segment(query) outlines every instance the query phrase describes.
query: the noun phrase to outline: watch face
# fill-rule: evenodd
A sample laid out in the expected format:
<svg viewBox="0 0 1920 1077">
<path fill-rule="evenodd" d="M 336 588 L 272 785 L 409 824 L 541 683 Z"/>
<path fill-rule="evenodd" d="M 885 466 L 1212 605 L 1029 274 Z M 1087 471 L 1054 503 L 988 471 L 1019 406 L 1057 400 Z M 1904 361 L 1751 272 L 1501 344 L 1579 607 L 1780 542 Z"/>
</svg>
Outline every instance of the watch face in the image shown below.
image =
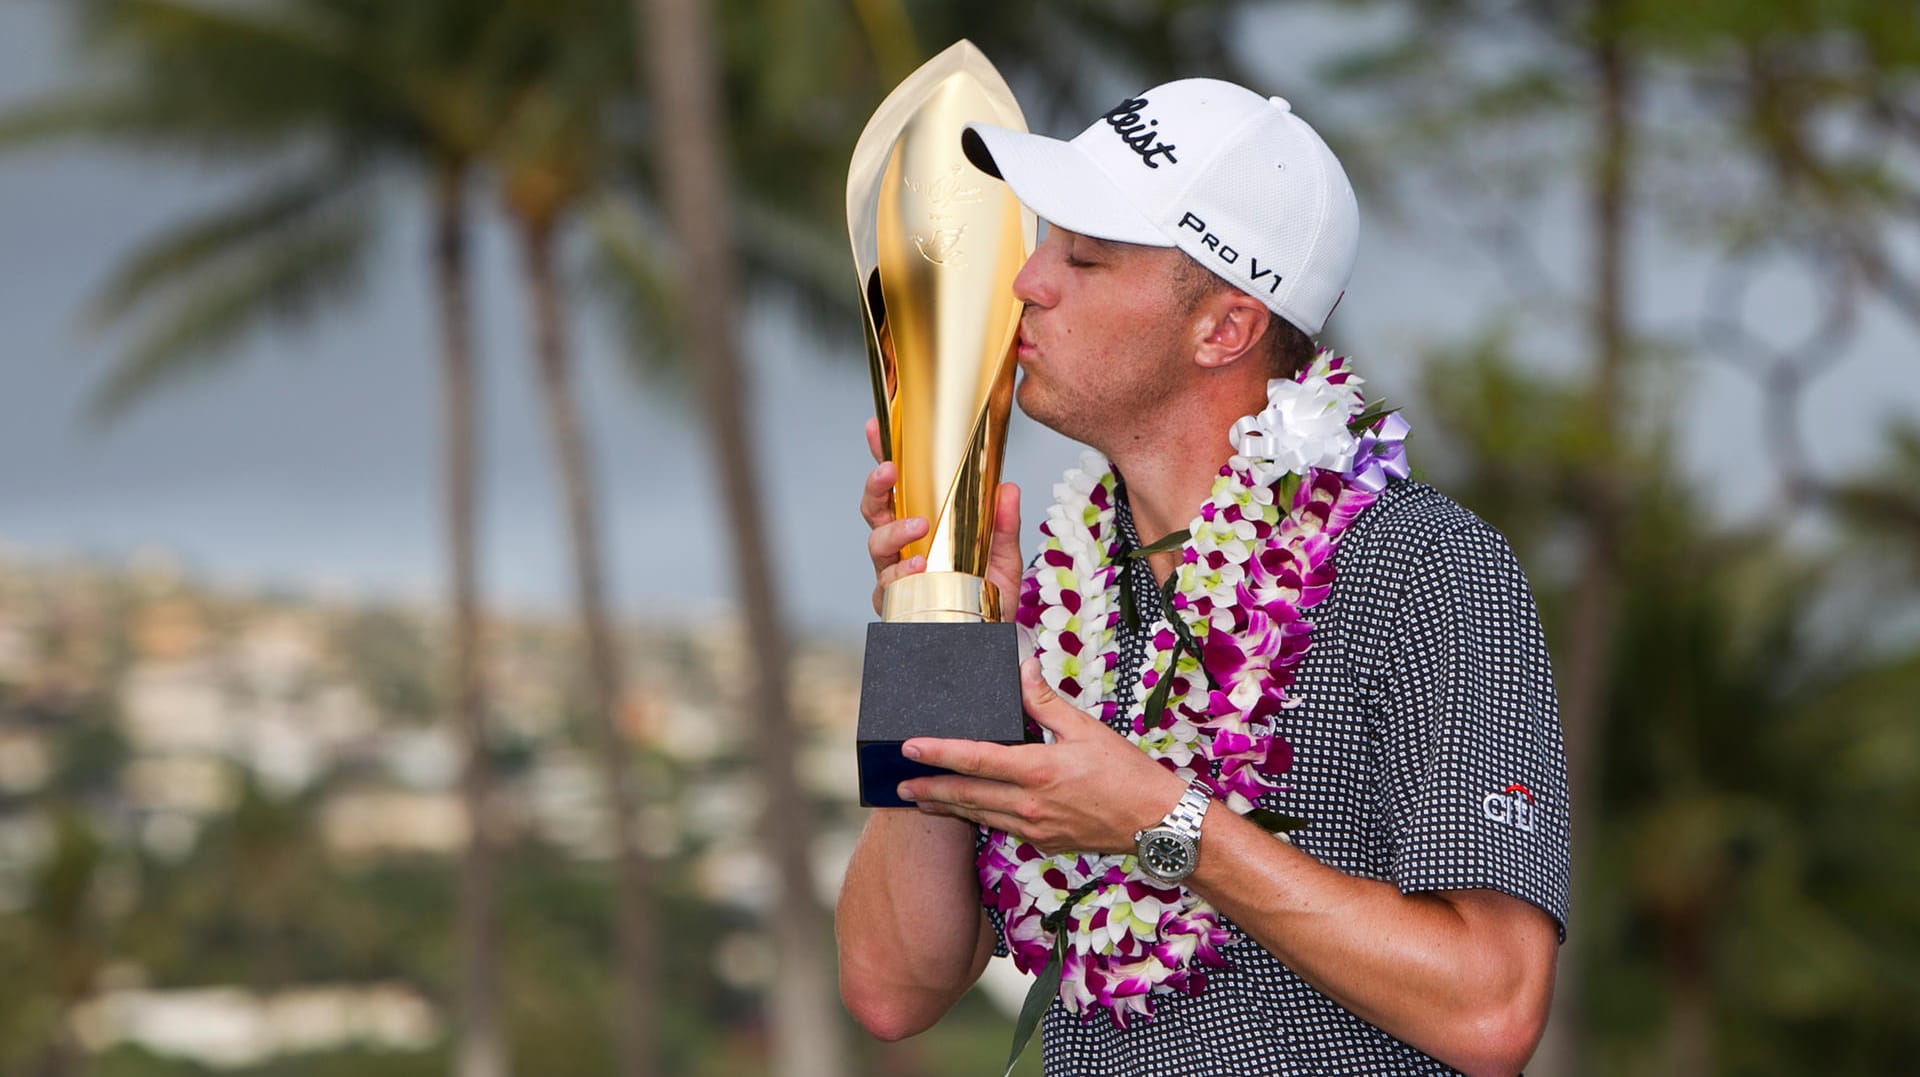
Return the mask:
<svg viewBox="0 0 1920 1077">
<path fill-rule="evenodd" d="M 1137 854 L 1144 870 L 1150 874 L 1166 880 L 1178 880 L 1190 873 L 1194 867 L 1196 848 L 1192 840 L 1172 830 L 1155 830 L 1143 835 Z"/>
</svg>

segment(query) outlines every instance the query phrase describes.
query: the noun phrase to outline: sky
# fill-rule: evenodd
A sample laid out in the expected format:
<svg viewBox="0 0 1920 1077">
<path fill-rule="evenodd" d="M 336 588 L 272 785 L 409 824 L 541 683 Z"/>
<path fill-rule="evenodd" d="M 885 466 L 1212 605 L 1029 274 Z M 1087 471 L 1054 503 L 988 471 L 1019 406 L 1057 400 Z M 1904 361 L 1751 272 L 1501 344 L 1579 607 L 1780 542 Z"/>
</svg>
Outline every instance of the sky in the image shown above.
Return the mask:
<svg viewBox="0 0 1920 1077">
<path fill-rule="evenodd" d="M 280 587 L 335 595 L 429 600 L 441 593 L 437 363 L 426 276 L 424 215 L 415 191 L 394 188 L 378 257 L 358 301 L 299 331 L 261 333 L 219 368 L 149 400 L 107 428 L 88 421 L 87 402 L 110 364 L 116 340 L 87 331 L 81 311 L 117 259 L 143 237 L 234 189 L 230 176 L 81 145 L 0 159 L 0 559 L 166 557 L 221 585 Z M 740 317 L 755 384 L 752 446 L 778 533 L 761 538 L 776 554 L 789 617 L 803 631 L 854 640 L 870 617 L 871 573 L 855 501 L 869 463 L 860 429 L 872 406 L 857 323 L 818 345 L 796 332 L 789 311 L 762 302 L 723 316 Z M 730 603 L 722 514 L 689 399 L 628 376 L 600 317 L 584 308 L 573 316 L 616 607 L 636 623 L 672 623 L 714 615 Z M 482 548 L 485 585 L 496 604 L 515 610 L 562 611 L 571 593 L 564 529 L 536 395 L 511 243 L 492 219 L 478 233 L 478 312 L 487 441 Z M 1422 348 L 1469 333 L 1513 295 L 1488 259 L 1464 250 L 1458 232 L 1427 221 L 1415 226 L 1364 225 L 1358 269 L 1333 330 L 1387 397 L 1405 398 Z M 1863 465 L 1888 417 L 1920 415 L 1920 367 L 1909 332 L 1873 318 L 1839 376 L 1817 382 L 1802 412 L 1817 466 L 1829 473 Z M 1770 475 L 1748 464 L 1762 453 L 1759 399 L 1752 385 L 1721 367 L 1696 363 L 1680 373 L 1679 390 L 1698 394 L 1678 443 L 1682 467 L 1700 480 L 1703 502 L 1732 515 L 1761 511 L 1775 494 Z M 53 4 L 0 4 L 0 110 L 60 86 L 67 54 Z M 1698 317 L 1700 267 L 1646 236 L 1636 274 L 1634 304 L 1653 328 Z M 1039 502 L 1078 449 L 1016 414 L 1005 475 L 1028 490 L 1028 549 Z M 1768 318 L 1804 318 L 1806 282 L 1788 275 L 1764 279 L 1751 302 Z M 1543 260 L 1577 280 L 1579 239 L 1566 216 L 1532 230 Z M 1245 27 L 1311 52 L 1331 29 L 1274 15 Z"/>
</svg>

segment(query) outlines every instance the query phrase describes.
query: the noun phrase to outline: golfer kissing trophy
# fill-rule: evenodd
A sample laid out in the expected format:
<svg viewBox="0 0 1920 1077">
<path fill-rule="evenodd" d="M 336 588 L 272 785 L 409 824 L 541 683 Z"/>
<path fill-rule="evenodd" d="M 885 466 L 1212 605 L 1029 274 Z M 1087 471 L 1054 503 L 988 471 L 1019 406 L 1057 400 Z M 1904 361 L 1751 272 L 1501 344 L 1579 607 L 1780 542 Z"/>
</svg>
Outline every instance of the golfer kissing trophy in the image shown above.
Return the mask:
<svg viewBox="0 0 1920 1077">
<path fill-rule="evenodd" d="M 1001 594 L 985 576 L 1013 385 L 1012 351 L 1022 305 L 1012 296 L 1012 281 L 1035 243 L 1035 220 L 1002 182 L 976 169 L 962 153 L 962 130 L 972 120 L 1025 131 L 1024 117 L 1000 74 L 976 47 L 963 39 L 930 60 L 891 92 L 869 120 L 853 152 L 848 181 L 848 221 L 866 321 L 868 352 L 884 457 L 898 464 L 894 503 L 898 518 L 923 517 L 929 533 L 906 547 L 901 557 L 927 556 L 926 571 L 894 581 L 882 595 L 882 620 L 868 628 L 857 737 L 861 804 L 876 807 L 907 807 L 894 790 L 905 779 L 940 771 L 903 758 L 901 744 L 918 735 L 1012 743 L 1024 741 L 1025 722 L 1019 694 L 1017 628 L 1001 614 L 1018 596 Z"/>
</svg>

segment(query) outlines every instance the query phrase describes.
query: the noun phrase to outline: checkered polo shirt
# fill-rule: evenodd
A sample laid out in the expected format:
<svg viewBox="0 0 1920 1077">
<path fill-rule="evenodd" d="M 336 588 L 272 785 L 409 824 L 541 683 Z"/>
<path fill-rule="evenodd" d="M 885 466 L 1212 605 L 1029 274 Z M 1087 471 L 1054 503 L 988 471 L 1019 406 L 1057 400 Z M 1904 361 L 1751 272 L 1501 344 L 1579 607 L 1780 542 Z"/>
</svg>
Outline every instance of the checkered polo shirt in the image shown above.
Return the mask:
<svg viewBox="0 0 1920 1077">
<path fill-rule="evenodd" d="M 1282 731 L 1296 750 L 1284 791 L 1264 798 L 1263 806 L 1309 820 L 1293 837 L 1298 848 L 1350 875 L 1391 881 L 1404 893 L 1490 887 L 1546 909 L 1565 934 L 1570 869 L 1568 799 L 1561 733 L 1546 647 L 1523 573 L 1501 534 L 1435 490 L 1415 482 L 1393 484 L 1347 531 L 1336 554 L 1336 582 L 1327 600 L 1310 615 L 1316 627 L 1292 693 L 1302 702 L 1284 716 Z M 1153 1020 L 1118 1031 L 1103 1012 L 1078 1020 L 1055 1001 L 1042 1028 L 1047 1077 L 1250 1077 L 1272 1075 L 1445 1074 L 1454 1071 L 1352 1014 L 1314 989 L 1228 921 L 1230 970 L 1212 971 L 1201 995 L 1156 995 Z M 1131 673 L 1145 657 L 1147 640 L 1121 626 L 1121 716 L 1131 707 Z M 1150 572 L 1130 572 L 1144 622 L 1163 608 Z M 1124 495 L 1117 521 L 1129 543 L 1140 544 Z"/>
</svg>

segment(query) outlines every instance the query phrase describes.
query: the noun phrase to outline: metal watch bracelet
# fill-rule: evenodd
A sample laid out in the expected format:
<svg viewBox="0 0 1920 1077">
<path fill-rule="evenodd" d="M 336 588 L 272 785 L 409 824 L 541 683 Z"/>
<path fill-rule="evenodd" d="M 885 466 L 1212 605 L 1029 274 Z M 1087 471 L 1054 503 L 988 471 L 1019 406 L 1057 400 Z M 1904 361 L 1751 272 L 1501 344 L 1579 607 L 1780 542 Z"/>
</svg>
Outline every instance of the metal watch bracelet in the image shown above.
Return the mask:
<svg viewBox="0 0 1920 1077">
<path fill-rule="evenodd" d="M 1198 843 L 1200 837 L 1203 820 L 1212 798 L 1206 786 L 1196 779 L 1183 793 L 1180 799 L 1158 825 L 1172 828 Z"/>
</svg>

